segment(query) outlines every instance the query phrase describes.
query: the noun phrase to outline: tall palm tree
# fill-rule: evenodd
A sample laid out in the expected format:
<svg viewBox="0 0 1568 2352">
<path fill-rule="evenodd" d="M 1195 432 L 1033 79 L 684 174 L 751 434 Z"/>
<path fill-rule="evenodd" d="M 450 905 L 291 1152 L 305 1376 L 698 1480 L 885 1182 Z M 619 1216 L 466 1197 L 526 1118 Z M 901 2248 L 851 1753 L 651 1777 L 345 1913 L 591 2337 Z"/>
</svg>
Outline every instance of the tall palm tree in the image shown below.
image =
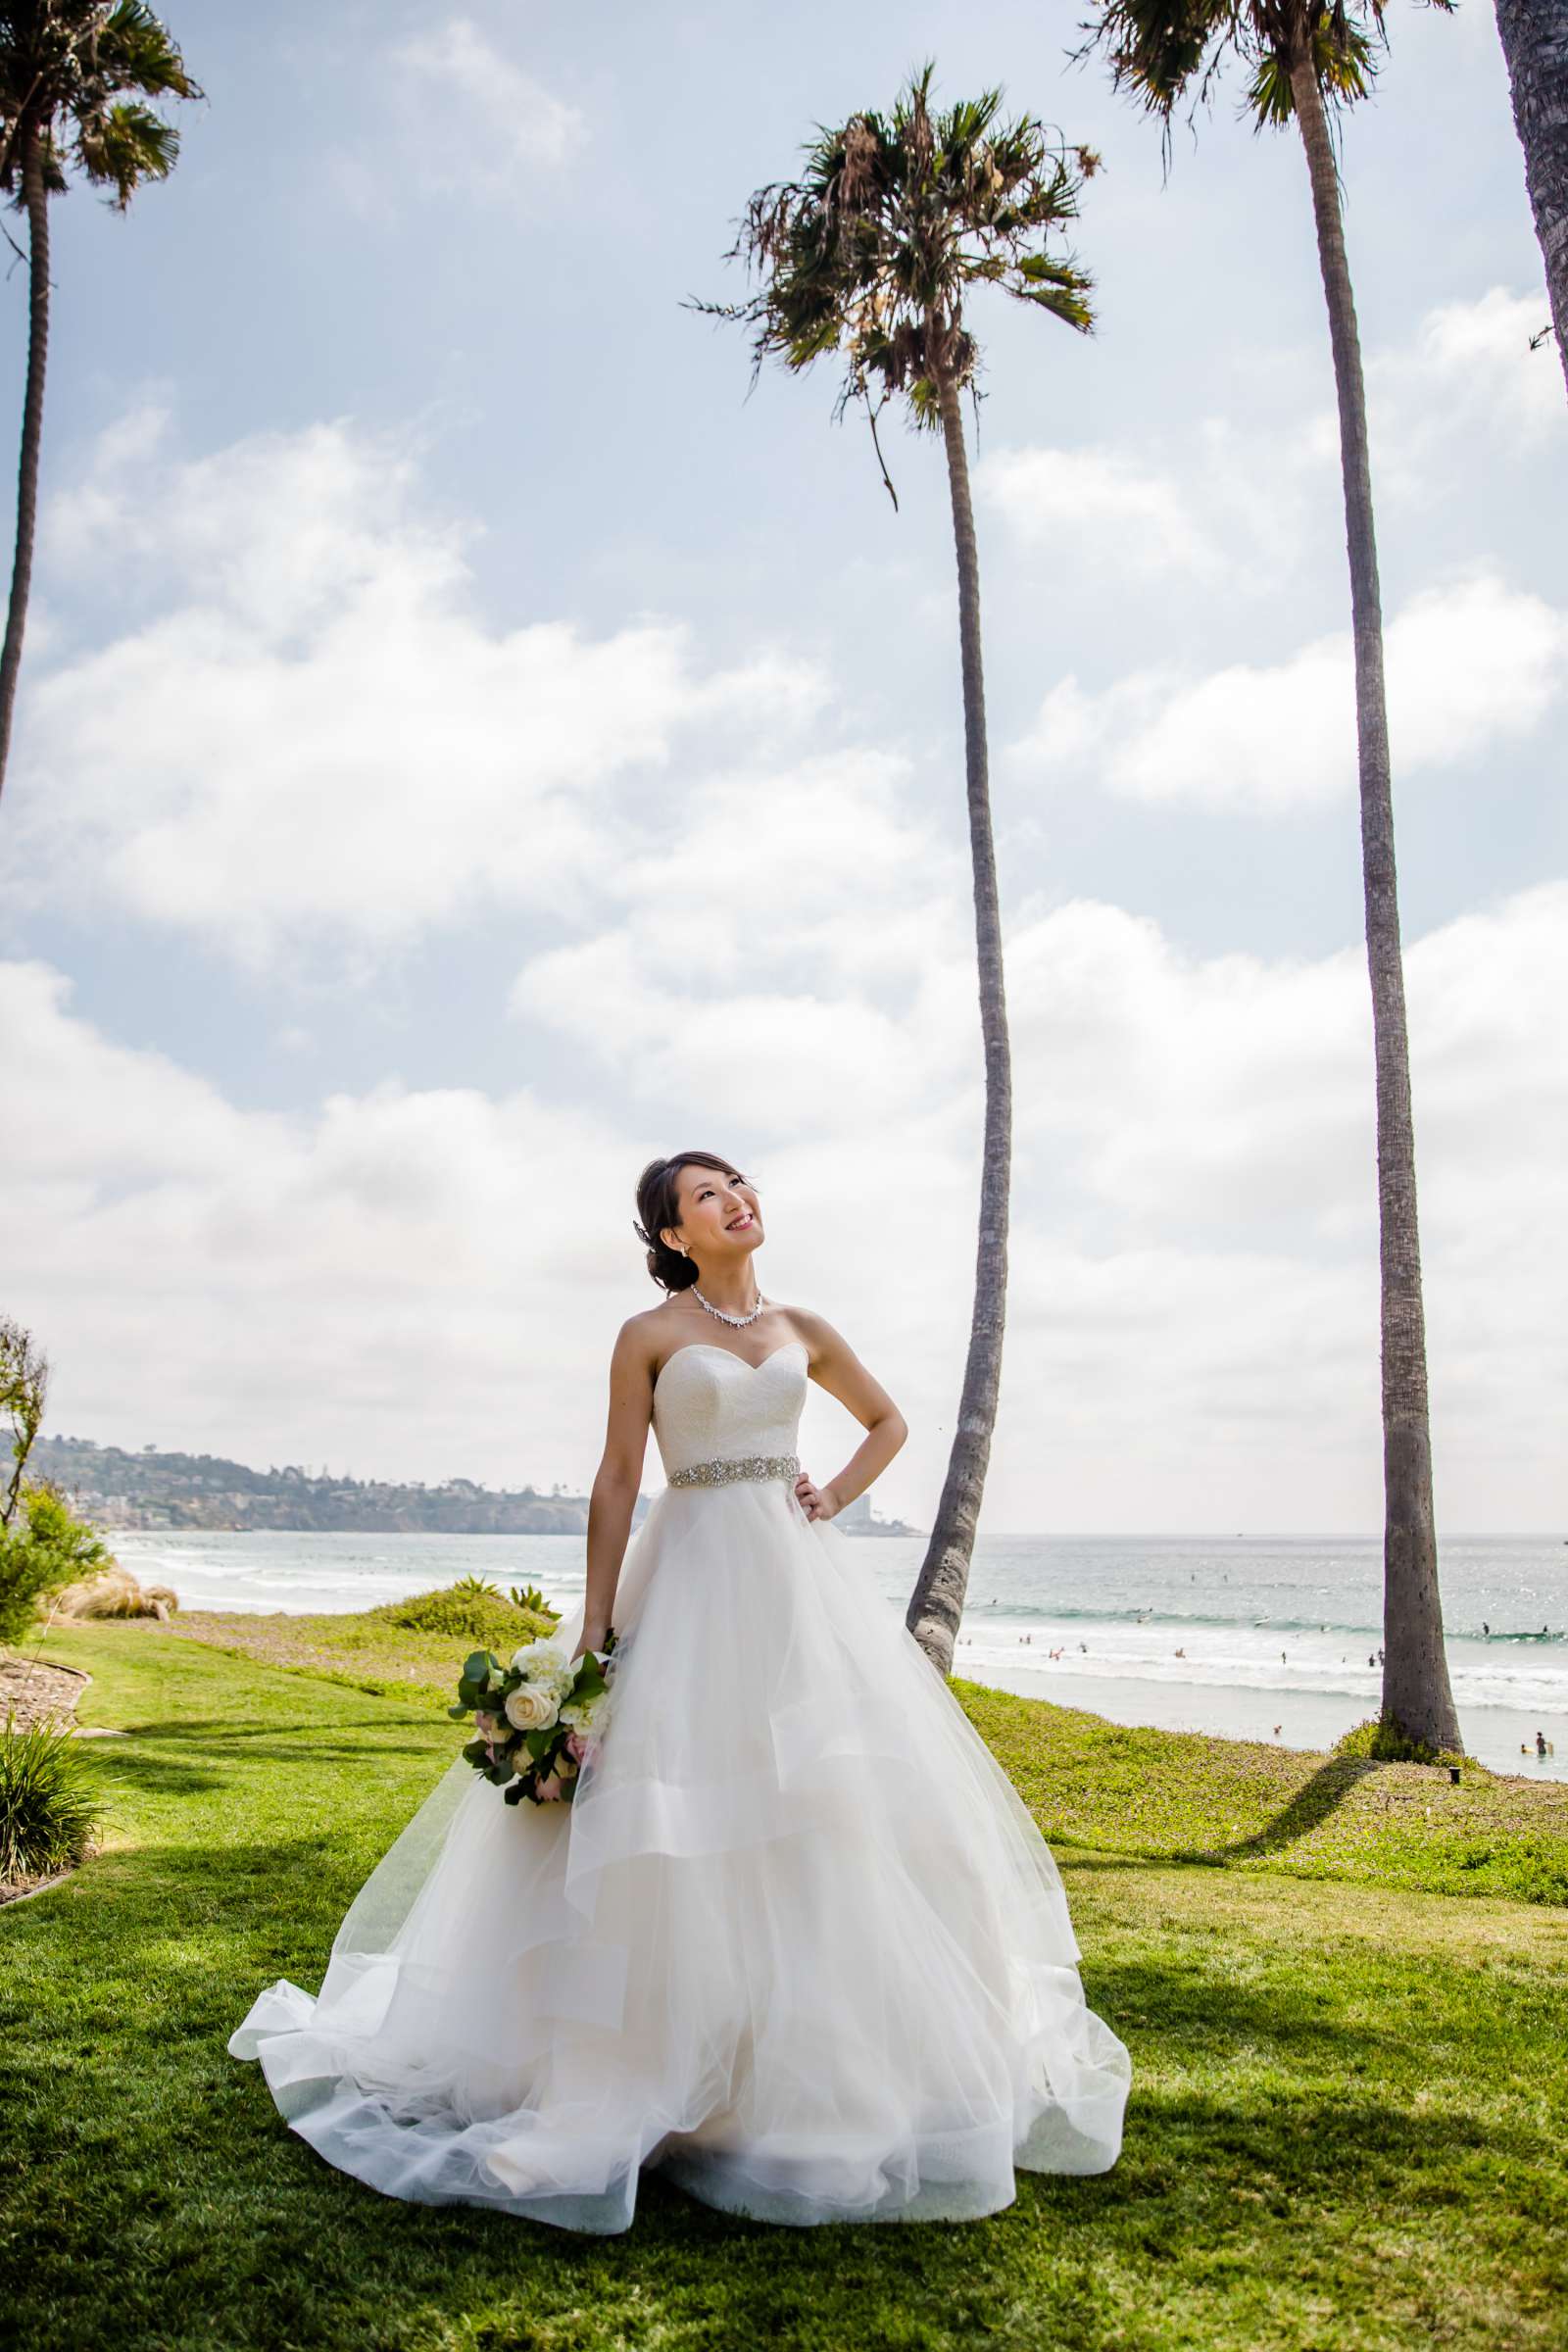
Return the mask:
<svg viewBox="0 0 1568 2352">
<path fill-rule="evenodd" d="M 1550 306 L 1561 365 L 1568 381 L 1568 16 L 1559 0 L 1495 0 L 1496 22 L 1510 78 L 1515 123 L 1525 157 L 1527 186 L 1544 263 Z"/>
<path fill-rule="evenodd" d="M 1385 1622 L 1382 1714 L 1399 1740 L 1457 1751 L 1460 1738 L 1445 1654 L 1433 1501 L 1427 1367 L 1405 999 L 1397 898 L 1381 610 L 1363 375 L 1329 116 L 1368 94 L 1374 71 L 1373 39 L 1382 31 L 1383 0 L 1096 0 L 1084 51 L 1103 45 L 1115 79 L 1165 124 L 1185 93 L 1200 101 L 1227 63 L 1237 61 L 1249 77 L 1244 105 L 1257 128 L 1298 125 L 1306 160 L 1336 380 L 1351 598 L 1365 925 L 1373 1011 L 1381 1276 L 1382 1401 L 1385 1499 Z"/>
<path fill-rule="evenodd" d="M 907 1611 L 908 1626 L 941 1673 L 950 1671 L 989 1458 L 999 1391 L 1005 1299 L 1011 1136 L 1011 1083 L 1001 921 L 988 779 L 977 547 L 960 399 L 975 390 L 981 351 L 964 323 L 969 289 L 987 283 L 1082 332 L 1091 328 L 1090 280 L 1068 255 L 1047 251 L 1048 242 L 1076 212 L 1079 187 L 1099 163 L 1092 150 L 1055 144 L 1034 118 L 1002 122 L 1000 89 L 933 114 L 931 64 L 911 77 L 889 116 L 860 111 L 809 143 L 801 178 L 760 188 L 750 200 L 731 258 L 742 258 L 760 282 L 745 304 L 694 306 L 753 327 L 754 376 L 769 356 L 797 371 L 832 352 L 847 365 L 839 408 L 863 403 L 874 430 L 879 410 L 898 395 L 911 423 L 943 435 L 956 553 L 966 781 L 985 1076 L 983 1158 L 972 1324 L 957 1422 L 936 1523 Z"/>
<path fill-rule="evenodd" d="M 177 155 L 178 133 L 143 101 L 160 96 L 200 97 L 166 27 L 140 0 L 96 4 L 91 0 L 22 0 L 0 7 L 0 188 L 28 219 L 29 326 L 12 586 L 0 665 L 0 791 L 7 767 L 32 568 L 50 312 L 48 200 L 64 192 L 73 167 L 90 184 L 110 190 L 110 202 L 122 213 L 143 181 L 167 178 Z"/>
</svg>

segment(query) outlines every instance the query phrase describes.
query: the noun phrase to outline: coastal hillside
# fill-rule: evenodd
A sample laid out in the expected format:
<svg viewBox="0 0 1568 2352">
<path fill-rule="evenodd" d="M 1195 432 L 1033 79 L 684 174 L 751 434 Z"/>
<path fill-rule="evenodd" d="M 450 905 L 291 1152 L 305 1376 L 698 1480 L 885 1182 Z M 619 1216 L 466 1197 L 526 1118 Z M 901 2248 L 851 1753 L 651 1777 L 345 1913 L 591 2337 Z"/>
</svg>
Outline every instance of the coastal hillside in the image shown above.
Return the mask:
<svg viewBox="0 0 1568 2352">
<path fill-rule="evenodd" d="M 137 1452 L 70 1436 L 38 1440 L 30 1459 L 33 1473 L 60 1486 L 81 1515 L 102 1530 L 177 1530 L 374 1533 L 581 1535 L 587 1531 L 588 1496 L 562 1489 L 493 1490 L 461 1477 L 437 1486 L 311 1474 L 297 1464 L 259 1470 L 221 1456 L 143 1448 Z M 918 1532 L 900 1521 L 875 1517 L 863 1495 L 835 1522 L 846 1535 L 908 1535 Z M 647 1497 L 638 1496 L 633 1525 L 646 1514 Z"/>
<path fill-rule="evenodd" d="M 135 1452 L 72 1436 L 39 1440 L 32 1456 L 32 1471 L 62 1487 L 81 1515 L 104 1529 L 473 1534 L 581 1534 L 587 1529 L 587 1496 L 557 1490 L 492 1490 L 463 1478 L 435 1486 L 312 1474 L 297 1465 L 257 1469 L 223 1457 L 148 1448 Z"/>
</svg>

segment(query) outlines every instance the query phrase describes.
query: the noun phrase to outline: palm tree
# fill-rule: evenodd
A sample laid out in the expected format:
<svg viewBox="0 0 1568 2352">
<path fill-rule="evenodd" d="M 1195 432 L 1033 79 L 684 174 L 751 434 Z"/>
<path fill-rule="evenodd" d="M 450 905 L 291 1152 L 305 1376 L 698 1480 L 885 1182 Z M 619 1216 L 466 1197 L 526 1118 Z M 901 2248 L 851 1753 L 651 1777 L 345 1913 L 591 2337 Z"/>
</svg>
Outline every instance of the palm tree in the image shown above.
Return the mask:
<svg viewBox="0 0 1568 2352">
<path fill-rule="evenodd" d="M 1105 46 L 1115 80 L 1168 126 L 1172 110 L 1189 90 L 1200 103 L 1227 61 L 1237 60 L 1249 77 L 1244 105 L 1258 129 L 1298 124 L 1306 158 L 1336 380 L 1351 595 L 1365 924 L 1373 1011 L 1381 1276 L 1382 1394 L 1385 1499 L 1385 1629 L 1382 1711 L 1396 1740 L 1440 1751 L 1459 1749 L 1460 1736 L 1446 1662 L 1434 1519 L 1427 1369 L 1406 1015 L 1396 883 L 1381 612 L 1362 368 L 1329 114 L 1368 94 L 1375 67 L 1373 37 L 1383 29 L 1380 0 L 1097 0 L 1085 49 Z"/>
<path fill-rule="evenodd" d="M 143 101 L 157 96 L 200 97 L 165 25 L 138 0 L 97 6 L 90 0 L 21 0 L 0 7 L 0 187 L 27 217 L 29 239 L 29 330 L 12 584 L 0 667 L 0 791 L 8 760 L 32 566 L 50 311 L 48 200 L 66 190 L 71 166 L 91 184 L 110 189 L 110 202 L 122 213 L 143 181 L 166 178 L 176 158 L 179 134 Z"/>
<path fill-rule="evenodd" d="M 1510 78 L 1514 119 L 1525 157 L 1527 186 L 1545 268 L 1549 300 L 1561 366 L 1568 380 L 1568 19 L 1559 0 L 1495 0 L 1496 21 Z"/>
<path fill-rule="evenodd" d="M 968 289 L 987 283 L 1083 332 L 1091 328 L 1090 280 L 1069 256 L 1046 251 L 1052 235 L 1076 215 L 1078 189 L 1099 164 L 1091 149 L 1054 144 L 1033 118 L 1000 122 L 1001 90 L 932 113 L 930 63 L 902 91 L 890 116 L 861 111 L 808 144 L 803 176 L 754 193 L 729 258 L 742 258 L 761 282 L 745 304 L 694 306 L 753 327 L 754 377 L 770 355 L 798 371 L 828 353 L 842 354 L 847 368 L 837 413 L 862 402 L 874 432 L 880 408 L 899 395 L 910 422 L 943 434 L 956 553 L 966 781 L 985 1076 L 985 1114 L 974 1306 L 957 1424 L 938 1514 L 907 1613 L 908 1626 L 941 1673 L 951 1669 L 995 1424 L 1004 1318 L 1011 1137 L 1011 1073 L 1004 985 L 1003 943 L 988 780 L 977 550 L 960 398 L 975 389 L 981 354 L 963 319 Z"/>
</svg>

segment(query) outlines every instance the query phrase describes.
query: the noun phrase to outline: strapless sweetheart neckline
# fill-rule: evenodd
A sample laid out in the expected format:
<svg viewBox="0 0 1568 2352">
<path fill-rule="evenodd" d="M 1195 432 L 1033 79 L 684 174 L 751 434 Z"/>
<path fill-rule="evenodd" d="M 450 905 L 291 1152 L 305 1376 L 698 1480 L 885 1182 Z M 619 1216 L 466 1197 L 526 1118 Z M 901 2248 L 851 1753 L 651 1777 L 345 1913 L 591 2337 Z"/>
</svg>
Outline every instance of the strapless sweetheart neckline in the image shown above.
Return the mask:
<svg viewBox="0 0 1568 2352">
<path fill-rule="evenodd" d="M 656 1390 L 671 1364 L 681 1355 L 696 1351 L 705 1351 L 727 1357 L 752 1373 L 760 1372 L 776 1355 L 793 1348 L 808 1350 L 806 1344 L 796 1339 L 781 1344 L 754 1365 L 735 1351 L 712 1343 L 686 1343 L 672 1352 L 661 1367 L 654 1384 Z"/>
</svg>

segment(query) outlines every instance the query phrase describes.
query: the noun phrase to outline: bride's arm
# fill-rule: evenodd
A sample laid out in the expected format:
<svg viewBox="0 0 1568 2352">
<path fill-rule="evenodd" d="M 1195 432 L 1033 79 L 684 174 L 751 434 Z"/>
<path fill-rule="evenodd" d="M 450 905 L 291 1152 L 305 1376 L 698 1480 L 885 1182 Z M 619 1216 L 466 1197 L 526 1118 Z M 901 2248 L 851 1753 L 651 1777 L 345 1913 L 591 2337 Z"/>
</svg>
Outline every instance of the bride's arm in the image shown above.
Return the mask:
<svg viewBox="0 0 1568 2352">
<path fill-rule="evenodd" d="M 866 1429 L 867 1435 L 844 1468 L 827 1484 L 819 1489 L 803 1473 L 794 1490 L 810 1518 L 833 1518 L 865 1491 L 903 1446 L 908 1434 L 906 1423 L 888 1393 L 876 1381 L 839 1333 L 820 1316 L 790 1310 L 808 1342 L 810 1377 L 837 1398 Z"/>
<path fill-rule="evenodd" d="M 608 1426 L 604 1453 L 591 1490 L 587 1532 L 584 1623 L 577 1650 L 602 1648 L 612 1627 L 614 1593 L 629 1535 L 641 1479 L 652 1413 L 653 1382 L 650 1346 L 633 1320 L 621 1328 L 612 1356 Z"/>
</svg>

